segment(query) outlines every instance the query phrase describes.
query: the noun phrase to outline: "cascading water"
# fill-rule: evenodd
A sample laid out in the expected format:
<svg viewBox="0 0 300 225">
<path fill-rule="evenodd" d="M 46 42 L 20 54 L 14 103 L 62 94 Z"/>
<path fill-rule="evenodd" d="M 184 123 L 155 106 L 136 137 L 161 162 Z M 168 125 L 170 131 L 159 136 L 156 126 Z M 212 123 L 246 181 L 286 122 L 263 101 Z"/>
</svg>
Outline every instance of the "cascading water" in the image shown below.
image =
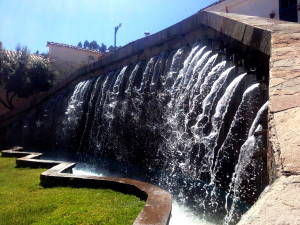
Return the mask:
<svg viewBox="0 0 300 225">
<path fill-rule="evenodd" d="M 255 160 L 254 155 L 261 154 L 264 149 L 262 148 L 264 140 L 263 139 L 264 137 L 260 135 L 256 136 L 255 133 L 261 131 L 262 131 L 262 121 L 266 118 L 268 106 L 268 102 L 266 102 L 259 110 L 252 124 L 250 129 L 246 140 L 240 149 L 240 153 L 238 158 L 238 162 L 235 167 L 234 173 L 233 173 L 229 191 L 226 197 L 226 207 L 227 213 L 225 219 L 225 223 L 229 223 L 238 219 L 239 214 L 237 206 L 240 196 L 245 195 L 251 196 L 259 195 L 261 191 L 261 187 L 248 187 L 249 191 L 245 190 L 245 186 L 243 186 L 243 182 L 248 181 L 246 180 L 251 179 L 255 180 L 257 176 L 261 173 L 263 165 L 254 165 L 258 163 Z M 227 198 L 232 198 L 231 206 Z M 253 185 L 257 185 L 257 182 L 248 182 Z M 254 171 L 258 169 L 258 171 Z"/>
<path fill-rule="evenodd" d="M 81 119 L 82 115 L 84 111 L 85 101 L 87 98 L 89 88 L 90 90 L 90 85 L 92 85 L 92 80 L 89 80 L 81 82 L 75 87 L 73 94 L 70 99 L 65 114 L 66 115 L 63 121 L 63 138 L 66 142 L 68 141 L 72 142 L 74 139 L 75 129 Z"/>
<path fill-rule="evenodd" d="M 266 182 L 261 181 L 265 176 L 265 137 L 255 135 L 267 128 L 265 123 L 260 121 L 266 118 L 267 104 L 258 82 L 255 76 L 247 73 L 237 74 L 238 70 L 221 55 L 216 54 L 200 43 L 195 43 L 191 49 L 184 47 L 152 57 L 147 61 L 125 66 L 118 71 L 114 71 L 80 83 L 72 90 L 70 98 L 67 94 L 68 104 L 63 107 L 64 115 L 57 119 L 56 133 L 61 130 L 63 134 L 53 140 L 52 148 L 69 148 L 80 154 L 84 153 L 96 158 L 105 158 L 144 166 L 150 169 L 152 175 L 139 178 L 159 185 L 171 192 L 178 204 L 185 204 L 197 214 L 199 218 L 218 223 L 232 224 L 236 222 L 242 214 L 258 197 Z M 32 117 L 22 122 L 29 126 L 28 120 L 36 120 L 37 116 Z M 36 129 L 37 121 L 31 128 Z"/>
</svg>

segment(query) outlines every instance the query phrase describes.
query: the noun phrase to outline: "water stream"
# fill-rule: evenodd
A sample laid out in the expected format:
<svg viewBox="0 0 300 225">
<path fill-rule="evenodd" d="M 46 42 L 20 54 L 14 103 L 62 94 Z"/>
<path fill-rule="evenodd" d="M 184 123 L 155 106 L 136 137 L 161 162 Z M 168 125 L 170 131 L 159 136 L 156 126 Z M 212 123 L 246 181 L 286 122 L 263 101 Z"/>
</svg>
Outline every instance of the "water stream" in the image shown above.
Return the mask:
<svg viewBox="0 0 300 225">
<path fill-rule="evenodd" d="M 223 55 L 212 51 L 200 43 L 195 43 L 191 48 L 187 46 L 171 51 L 164 51 L 148 60 L 125 66 L 119 70 L 80 82 L 73 89 L 50 102 L 43 108 L 32 113 L 13 127 L 22 127 L 22 144 L 26 146 L 35 143 L 39 148 L 58 149 L 68 149 L 79 155 L 81 160 L 92 161 L 84 170 L 75 168 L 74 173 L 86 173 L 94 167 L 99 169 L 92 172 L 101 175 L 130 177 L 151 182 L 162 187 L 172 193 L 174 200 L 171 224 L 186 220 L 186 224 L 211 224 L 235 224 L 243 213 L 253 204 L 266 185 L 266 138 L 262 131 L 267 129 L 266 121 L 267 101 L 255 74 L 237 73 L 242 68 L 236 68 L 232 62 L 225 61 Z M 112 160 L 124 166 L 117 166 L 121 173 L 105 160 Z M 47 129 L 55 136 L 45 138 Z"/>
</svg>

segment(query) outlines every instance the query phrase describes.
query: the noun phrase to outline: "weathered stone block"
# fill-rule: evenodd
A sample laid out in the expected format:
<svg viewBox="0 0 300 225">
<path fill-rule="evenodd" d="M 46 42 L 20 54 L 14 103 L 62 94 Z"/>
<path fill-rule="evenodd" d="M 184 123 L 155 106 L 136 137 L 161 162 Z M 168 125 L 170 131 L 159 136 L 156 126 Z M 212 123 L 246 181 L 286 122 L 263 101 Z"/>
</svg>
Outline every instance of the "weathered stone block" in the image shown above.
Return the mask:
<svg viewBox="0 0 300 225">
<path fill-rule="evenodd" d="M 252 35 L 254 28 L 250 26 L 247 25 L 245 29 L 244 36 L 243 35 L 242 43 L 244 43 L 244 44 L 249 46 L 251 42 Z"/>
<path fill-rule="evenodd" d="M 267 193 L 264 194 L 258 201 L 242 218 L 238 225 L 254 225 L 261 224 L 259 225 L 280 224 L 299 224 L 300 219 L 299 208 L 298 204 L 300 201 L 300 197 L 299 193 L 300 189 L 300 180 L 299 176 L 292 176 L 288 177 L 282 176 L 271 186 Z"/>
<path fill-rule="evenodd" d="M 271 40 L 271 32 L 264 30 L 263 33 L 262 39 L 260 45 L 259 49 L 261 49 L 259 50 L 265 53 L 265 54 L 270 55 L 270 48 L 271 44 L 270 46 Z"/>
</svg>

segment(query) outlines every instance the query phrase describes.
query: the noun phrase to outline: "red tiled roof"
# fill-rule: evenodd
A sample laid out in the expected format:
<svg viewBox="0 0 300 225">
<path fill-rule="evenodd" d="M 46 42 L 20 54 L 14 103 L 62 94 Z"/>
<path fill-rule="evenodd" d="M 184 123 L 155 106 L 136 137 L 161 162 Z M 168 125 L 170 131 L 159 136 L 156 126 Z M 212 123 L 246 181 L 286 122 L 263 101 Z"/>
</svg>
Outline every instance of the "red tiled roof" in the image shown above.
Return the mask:
<svg viewBox="0 0 300 225">
<path fill-rule="evenodd" d="M 206 7 L 200 10 L 201 11 L 203 11 L 212 6 L 217 5 L 227 0 L 219 0 L 217 1 L 216 2 L 211 4 L 212 5 L 209 5 Z"/>
<path fill-rule="evenodd" d="M 29 61 L 32 62 L 40 61 L 47 62 L 48 60 L 48 59 L 41 55 L 33 54 L 29 54 Z M 13 59 L 18 57 L 19 55 L 20 57 L 20 52 L 8 50 L 4 50 L 5 55 L 6 54 L 8 58 Z"/>
<path fill-rule="evenodd" d="M 89 49 L 83 48 L 76 46 L 69 45 L 67 44 L 52 42 L 47 42 L 47 45 L 45 46 L 49 47 L 49 45 L 54 45 L 59 46 L 66 47 L 74 49 L 86 51 L 100 54 L 102 55 L 103 53 L 97 50 L 93 49 Z"/>
</svg>

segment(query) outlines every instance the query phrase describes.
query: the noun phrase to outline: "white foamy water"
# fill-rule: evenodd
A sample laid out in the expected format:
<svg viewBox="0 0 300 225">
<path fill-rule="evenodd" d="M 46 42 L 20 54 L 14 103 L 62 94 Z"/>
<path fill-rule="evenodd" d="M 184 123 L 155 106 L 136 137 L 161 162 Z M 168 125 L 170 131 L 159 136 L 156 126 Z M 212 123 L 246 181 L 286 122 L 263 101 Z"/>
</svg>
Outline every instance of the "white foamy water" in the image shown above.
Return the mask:
<svg viewBox="0 0 300 225">
<path fill-rule="evenodd" d="M 78 175 L 93 176 L 98 176 L 103 177 L 105 176 L 101 173 L 96 173 L 90 170 L 84 170 L 73 168 L 72 171 L 74 175 Z"/>
<path fill-rule="evenodd" d="M 168 225 L 213 225 L 213 223 L 211 223 L 201 218 L 190 208 L 184 205 L 179 203 L 175 200 L 173 200 L 172 203 L 172 208 L 171 217 Z M 92 170 L 87 168 L 88 169 L 73 168 L 73 174 L 77 175 L 98 176 L 102 177 L 107 176 L 112 175 L 105 172 L 103 173 L 98 173 Z"/>
<path fill-rule="evenodd" d="M 169 225 L 212 225 L 214 224 L 203 219 L 199 218 L 199 214 L 198 217 L 193 210 L 173 200 L 172 205 L 172 215 L 170 219 Z"/>
</svg>

